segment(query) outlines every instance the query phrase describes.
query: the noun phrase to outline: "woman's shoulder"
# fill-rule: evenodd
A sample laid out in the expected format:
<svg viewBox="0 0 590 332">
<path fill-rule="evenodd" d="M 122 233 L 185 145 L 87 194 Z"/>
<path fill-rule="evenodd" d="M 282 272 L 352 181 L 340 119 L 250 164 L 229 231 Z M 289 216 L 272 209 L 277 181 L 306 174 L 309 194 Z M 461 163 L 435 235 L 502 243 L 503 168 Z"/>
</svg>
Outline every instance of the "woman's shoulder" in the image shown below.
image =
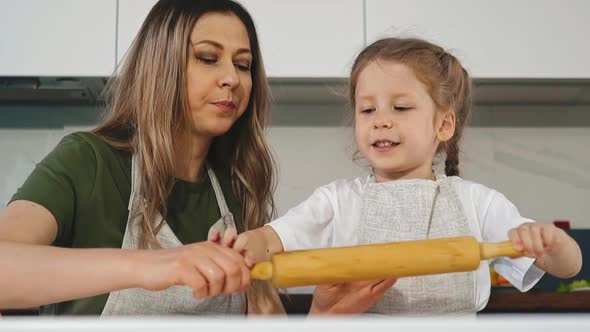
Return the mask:
<svg viewBox="0 0 590 332">
<path fill-rule="evenodd" d="M 119 152 L 124 151 L 117 148 L 110 144 L 104 139 L 100 136 L 90 131 L 77 131 L 65 136 L 62 141 L 70 144 L 77 145 L 83 148 L 89 149 L 95 151 L 100 151 Z"/>
<path fill-rule="evenodd" d="M 118 149 L 105 141 L 105 140 L 94 133 L 89 131 L 78 131 L 67 135 L 63 138 L 56 148 L 58 152 L 72 158 L 84 163 L 101 163 L 115 161 L 126 165 L 130 163 L 130 152 Z"/>
</svg>

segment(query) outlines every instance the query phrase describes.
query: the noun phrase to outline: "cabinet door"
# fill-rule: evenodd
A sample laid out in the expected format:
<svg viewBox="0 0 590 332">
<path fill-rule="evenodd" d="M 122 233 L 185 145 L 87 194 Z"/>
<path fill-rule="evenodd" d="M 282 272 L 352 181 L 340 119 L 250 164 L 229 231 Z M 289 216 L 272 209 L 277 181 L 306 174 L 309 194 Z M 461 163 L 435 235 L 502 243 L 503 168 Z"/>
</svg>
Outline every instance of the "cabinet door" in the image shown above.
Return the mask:
<svg viewBox="0 0 590 332">
<path fill-rule="evenodd" d="M 355 54 L 362 49 L 364 43 L 363 24 L 363 1 L 356 0 L 242 0 L 241 3 L 246 7 L 253 17 L 258 30 L 263 56 L 269 77 L 307 77 L 314 78 L 347 77 Z"/>
<path fill-rule="evenodd" d="M 113 72 L 115 64 L 116 16 L 116 0 L 0 0 L 0 29 L 2 33 L 0 40 L 0 76 L 110 76 Z"/>
<path fill-rule="evenodd" d="M 157 1 L 158 0 L 118 0 L 118 27 L 117 50 L 117 64 L 121 61 L 139 30 L 148 13 Z"/>
<path fill-rule="evenodd" d="M 269 77 L 346 77 L 354 55 L 363 47 L 363 2 L 358 0 L 238 0 L 252 15 L 257 28 L 266 69 Z M 118 61 L 122 58 L 136 34 L 142 22 L 156 0 L 119 0 L 119 16 Z"/>
<path fill-rule="evenodd" d="M 461 0 L 416 0 L 412 1 L 394 0 L 366 0 L 366 25 L 368 43 L 382 36 L 418 36 L 441 44 L 445 49 L 449 49 L 461 59 L 474 77 L 483 78 L 590 78 L 590 45 L 586 36 L 590 30 L 590 1 L 582 0 L 559 1 L 555 0 L 521 0 L 517 1 L 505 0 L 483 1 Z"/>
</svg>

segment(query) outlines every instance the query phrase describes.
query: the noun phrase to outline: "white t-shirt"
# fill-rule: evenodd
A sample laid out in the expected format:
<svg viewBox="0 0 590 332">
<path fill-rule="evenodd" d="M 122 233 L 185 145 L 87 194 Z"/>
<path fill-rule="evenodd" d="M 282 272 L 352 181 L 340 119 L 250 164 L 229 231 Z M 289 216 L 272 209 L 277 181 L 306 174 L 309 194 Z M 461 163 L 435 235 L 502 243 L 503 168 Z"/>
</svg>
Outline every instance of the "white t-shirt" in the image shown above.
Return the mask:
<svg viewBox="0 0 590 332">
<path fill-rule="evenodd" d="M 359 226 L 364 183 L 370 178 L 366 176 L 352 179 L 337 180 L 315 190 L 309 198 L 269 224 L 276 232 L 281 240 L 285 251 L 358 245 L 357 230 Z M 515 206 L 502 194 L 483 185 L 454 176 L 449 178 L 462 204 L 463 210 L 472 235 L 480 242 L 500 242 L 509 240 L 507 231 L 523 223 L 532 221 L 521 216 Z M 475 290 L 477 311 L 484 309 L 490 296 L 491 281 L 489 270 L 490 265 L 520 291 L 526 291 L 533 287 L 545 273 L 534 265 L 534 259 L 524 257 L 516 259 L 501 257 L 488 261 L 483 260 L 475 274 Z"/>
</svg>

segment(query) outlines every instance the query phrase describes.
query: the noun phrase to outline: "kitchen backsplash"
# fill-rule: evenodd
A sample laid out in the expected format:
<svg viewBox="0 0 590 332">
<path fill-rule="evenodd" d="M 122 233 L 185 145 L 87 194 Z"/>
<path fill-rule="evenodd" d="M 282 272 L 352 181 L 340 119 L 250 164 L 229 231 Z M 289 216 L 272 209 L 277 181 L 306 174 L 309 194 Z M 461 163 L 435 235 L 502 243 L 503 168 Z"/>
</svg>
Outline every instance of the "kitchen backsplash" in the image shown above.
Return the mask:
<svg viewBox="0 0 590 332">
<path fill-rule="evenodd" d="M 590 126 L 574 127 L 513 127 L 499 126 L 489 127 L 475 126 L 466 129 L 461 157 L 461 166 L 464 178 L 482 183 L 503 193 L 519 208 L 521 214 L 538 221 L 548 222 L 558 219 L 570 220 L 573 228 L 590 228 L 590 155 L 587 151 L 590 144 Z M 331 124 L 319 125 L 309 124 L 285 125 L 280 123 L 269 129 L 269 139 L 279 165 L 279 180 L 276 195 L 279 215 L 283 213 L 310 195 L 314 188 L 338 178 L 353 177 L 366 172 L 368 168 L 356 164 L 351 160 L 353 136 L 349 128 L 335 126 Z M 91 128 L 96 119 L 91 121 L 87 109 L 82 109 L 77 119 L 59 110 L 43 109 L 29 115 L 41 114 L 45 117 L 42 121 L 24 118 L 16 120 L 0 107 L 0 186 L 0 203 L 3 207 L 34 167 L 59 141 L 63 136 L 71 132 Z M 313 114 L 314 105 L 302 106 L 301 114 Z M 316 108 L 341 118 L 341 110 L 325 110 L 320 106 Z M 590 117 L 590 106 L 586 114 Z"/>
</svg>

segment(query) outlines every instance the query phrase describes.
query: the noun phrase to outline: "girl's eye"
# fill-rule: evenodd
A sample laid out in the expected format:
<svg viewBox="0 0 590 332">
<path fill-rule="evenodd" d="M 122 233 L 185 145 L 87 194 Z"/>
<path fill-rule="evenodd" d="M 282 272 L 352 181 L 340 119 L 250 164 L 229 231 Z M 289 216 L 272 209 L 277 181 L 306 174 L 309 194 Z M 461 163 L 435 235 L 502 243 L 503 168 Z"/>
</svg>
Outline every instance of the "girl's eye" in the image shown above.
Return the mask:
<svg viewBox="0 0 590 332">
<path fill-rule="evenodd" d="M 361 113 L 371 113 L 375 111 L 375 108 L 363 108 L 362 110 L 361 108 Z"/>
<path fill-rule="evenodd" d="M 394 110 L 403 112 L 404 111 L 410 110 L 411 108 L 412 107 L 397 106 L 392 107 L 394 108 Z"/>
</svg>

